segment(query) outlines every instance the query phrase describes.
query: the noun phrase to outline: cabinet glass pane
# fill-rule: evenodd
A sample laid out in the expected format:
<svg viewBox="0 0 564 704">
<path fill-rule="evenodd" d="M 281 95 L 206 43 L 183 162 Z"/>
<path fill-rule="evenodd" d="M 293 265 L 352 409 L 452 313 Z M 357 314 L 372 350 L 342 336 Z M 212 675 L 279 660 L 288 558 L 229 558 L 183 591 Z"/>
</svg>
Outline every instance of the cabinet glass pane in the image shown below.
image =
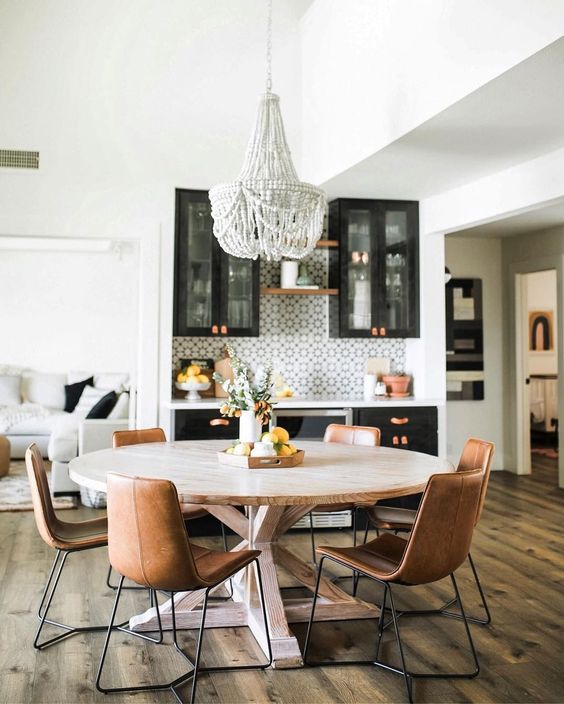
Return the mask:
<svg viewBox="0 0 564 704">
<path fill-rule="evenodd" d="M 187 203 L 187 234 L 188 270 L 186 274 L 187 295 L 186 322 L 187 327 L 192 328 L 209 327 L 212 323 L 212 298 L 211 294 L 212 282 L 212 244 L 213 238 L 210 234 L 212 230 L 212 221 L 209 203 Z"/>
<path fill-rule="evenodd" d="M 385 324 L 388 329 L 408 329 L 411 323 L 409 302 L 410 298 L 408 268 L 408 243 L 407 212 L 388 210 L 385 215 L 385 312 L 386 320 Z"/>
<path fill-rule="evenodd" d="M 347 262 L 348 291 L 347 312 L 348 325 L 350 329 L 365 330 L 371 327 L 372 294 L 371 289 L 371 261 L 373 254 L 373 249 L 370 229 L 371 219 L 371 214 L 369 210 L 351 210 L 347 212 L 348 221 L 347 226 L 348 230 L 347 243 L 348 241 Z"/>
<path fill-rule="evenodd" d="M 241 259 L 228 255 L 228 261 L 227 322 L 228 328 L 250 328 L 252 324 L 253 302 L 253 261 L 248 259 Z"/>
</svg>

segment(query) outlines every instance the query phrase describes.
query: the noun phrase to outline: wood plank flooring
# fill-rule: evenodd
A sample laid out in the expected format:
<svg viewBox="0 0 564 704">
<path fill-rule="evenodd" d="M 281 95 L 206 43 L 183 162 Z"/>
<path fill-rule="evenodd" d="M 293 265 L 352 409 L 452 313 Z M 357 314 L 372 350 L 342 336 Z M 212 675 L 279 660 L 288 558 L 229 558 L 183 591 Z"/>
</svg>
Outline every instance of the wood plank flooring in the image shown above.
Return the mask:
<svg viewBox="0 0 564 704">
<path fill-rule="evenodd" d="M 485 510 L 472 550 L 489 600 L 494 622 L 491 627 L 473 626 L 472 631 L 481 660 L 482 672 L 476 680 L 418 680 L 413 690 L 416 702 L 564 702 L 563 650 L 564 582 L 564 492 L 556 487 L 556 461 L 537 456 L 531 477 L 520 477 L 504 472 L 493 472 Z M 32 513 L 0 513 L 0 702 L 14 704 L 33 702 L 173 702 L 170 692 L 103 696 L 92 685 L 103 641 L 102 634 L 76 635 L 45 651 L 36 652 L 31 645 L 36 623 L 35 612 L 53 555 L 38 537 Z M 369 666 L 352 666 L 202 675 L 198 687 L 197 702 L 270 702 L 294 704 L 305 702 L 405 702 L 402 678 Z M 105 549 L 70 556 L 52 613 L 78 625 L 107 622 L 114 594 L 104 584 L 107 561 Z M 469 664 L 462 623 L 446 618 L 410 618 L 401 623 L 411 669 L 462 668 Z M 107 675 L 115 685 L 170 679 L 184 670 L 184 663 L 169 647 L 148 645 L 120 633 L 110 646 Z M 374 646 L 375 622 L 323 623 L 314 630 L 315 655 L 339 659 L 372 656 Z M 262 657 L 248 629 L 216 629 L 205 634 L 203 662 L 209 665 L 257 660 Z M 400 606 L 428 608 L 451 596 L 448 579 L 435 586 L 397 591 Z M 469 568 L 465 566 L 458 573 L 467 611 L 480 612 Z M 127 592 L 119 609 L 124 618 L 146 606 L 146 592 Z M 286 536 L 284 543 L 309 560 L 309 538 L 305 532 Z M 319 542 L 348 544 L 350 533 L 334 531 L 321 533 Z M 363 579 L 360 594 L 363 598 L 379 600 L 379 591 Z M 96 511 L 83 509 L 63 514 L 66 520 L 77 520 L 96 515 Z M 392 632 L 385 637 L 384 656 L 397 661 Z M 193 632 L 183 632 L 183 641 L 189 650 L 194 644 Z M 306 626 L 296 625 L 295 631 L 302 643 Z"/>
</svg>

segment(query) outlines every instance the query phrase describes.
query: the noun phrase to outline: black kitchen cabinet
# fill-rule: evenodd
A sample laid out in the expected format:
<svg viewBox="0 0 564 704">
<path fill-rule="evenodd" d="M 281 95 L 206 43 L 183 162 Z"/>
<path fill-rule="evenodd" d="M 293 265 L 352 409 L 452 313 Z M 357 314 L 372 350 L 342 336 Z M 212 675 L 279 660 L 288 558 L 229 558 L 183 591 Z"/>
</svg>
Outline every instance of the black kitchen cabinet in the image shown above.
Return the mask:
<svg viewBox="0 0 564 704">
<path fill-rule="evenodd" d="M 381 428 L 381 446 L 410 450 L 438 456 L 438 424 L 437 407 L 399 407 L 358 409 L 355 420 L 356 424 Z M 378 501 L 379 504 L 411 509 L 417 509 L 422 494 L 413 495 Z"/>
<path fill-rule="evenodd" d="M 336 199 L 329 204 L 329 238 L 339 242 L 339 247 L 329 251 L 329 288 L 339 288 L 339 297 L 331 297 L 329 316 L 331 337 L 419 337 L 419 230 L 418 203 L 414 201 L 400 201 L 357 199 Z"/>
<path fill-rule="evenodd" d="M 175 427 L 174 440 L 212 440 L 216 439 L 229 441 L 237 438 L 239 429 L 239 420 L 236 418 L 224 418 L 220 415 L 219 410 L 177 410 L 175 413 Z"/>
<path fill-rule="evenodd" d="M 213 234 L 213 224 L 210 204 L 207 191 L 176 189 L 175 253 L 174 302 L 174 336 L 259 336 L 259 301 L 260 289 L 258 260 L 241 259 L 227 254 L 222 250 Z"/>
</svg>

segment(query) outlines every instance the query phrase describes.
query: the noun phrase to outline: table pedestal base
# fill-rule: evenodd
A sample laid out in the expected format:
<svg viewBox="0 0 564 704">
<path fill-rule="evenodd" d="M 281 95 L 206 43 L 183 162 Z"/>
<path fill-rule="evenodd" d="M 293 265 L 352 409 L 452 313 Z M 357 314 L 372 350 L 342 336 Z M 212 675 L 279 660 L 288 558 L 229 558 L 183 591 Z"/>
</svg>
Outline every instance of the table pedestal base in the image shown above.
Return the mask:
<svg viewBox="0 0 564 704">
<path fill-rule="evenodd" d="M 311 598 L 283 598 L 275 565 L 280 565 L 312 593 L 315 589 L 316 570 L 279 544 L 278 540 L 296 521 L 316 507 L 312 506 L 272 506 L 250 507 L 247 518 L 232 506 L 209 506 L 205 508 L 244 539 L 233 550 L 249 549 L 261 549 L 260 562 L 273 657 L 273 668 L 290 668 L 303 666 L 302 655 L 296 638 L 290 630 L 289 623 L 308 622 L 311 610 Z M 206 626 L 210 628 L 248 626 L 263 650 L 267 653 L 267 644 L 258 592 L 255 566 L 251 566 L 236 575 L 233 580 L 233 600 L 229 602 L 209 603 L 206 617 Z M 380 615 L 378 607 L 351 596 L 322 576 L 316 610 L 316 620 L 336 620 L 376 618 Z M 194 629 L 199 627 L 201 614 L 198 607 L 203 598 L 204 590 L 194 592 L 176 593 L 175 598 L 176 621 L 178 629 Z M 154 608 L 130 619 L 130 628 L 139 631 L 148 631 L 157 629 L 156 613 Z M 159 607 L 163 628 L 171 628 L 171 607 L 170 600 Z"/>
</svg>

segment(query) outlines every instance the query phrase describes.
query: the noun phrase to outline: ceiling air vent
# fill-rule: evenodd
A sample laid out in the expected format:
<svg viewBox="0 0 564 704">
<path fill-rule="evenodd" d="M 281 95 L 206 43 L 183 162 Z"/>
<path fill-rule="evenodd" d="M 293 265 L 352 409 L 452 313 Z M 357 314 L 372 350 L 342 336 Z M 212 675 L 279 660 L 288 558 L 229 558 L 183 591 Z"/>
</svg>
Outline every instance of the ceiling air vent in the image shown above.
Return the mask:
<svg viewBox="0 0 564 704">
<path fill-rule="evenodd" d="M 7 150 L 0 149 L 0 168 L 14 168 L 37 169 L 39 168 L 39 151 Z"/>
</svg>

